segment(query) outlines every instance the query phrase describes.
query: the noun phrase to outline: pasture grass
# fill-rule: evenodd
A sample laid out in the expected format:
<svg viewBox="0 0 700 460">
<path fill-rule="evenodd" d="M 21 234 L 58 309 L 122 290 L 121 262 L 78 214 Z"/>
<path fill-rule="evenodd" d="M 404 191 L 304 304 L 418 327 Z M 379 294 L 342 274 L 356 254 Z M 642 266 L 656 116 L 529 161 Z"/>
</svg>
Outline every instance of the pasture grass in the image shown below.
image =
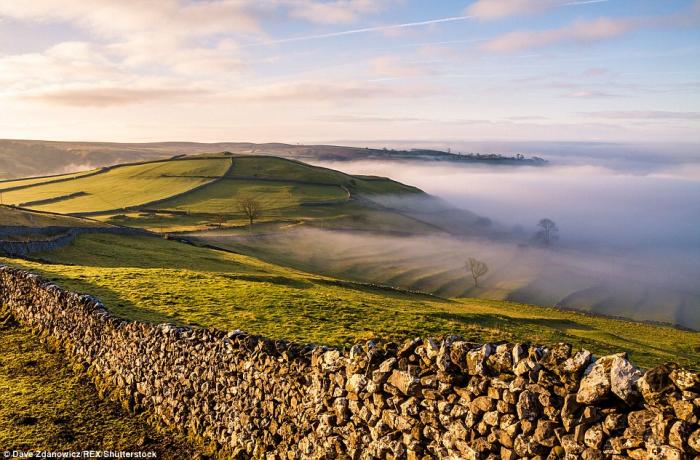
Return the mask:
<svg viewBox="0 0 700 460">
<path fill-rule="evenodd" d="M 522 341 L 548 344 L 567 342 L 587 348 L 598 355 L 627 350 L 638 365 L 650 366 L 673 360 L 697 370 L 700 362 L 700 334 L 667 327 L 502 301 L 470 299 L 448 299 L 329 278 L 271 264 L 252 257 L 155 238 L 108 235 L 81 235 L 74 244 L 50 253 L 38 254 L 46 263 L 4 258 L 0 262 L 35 271 L 69 289 L 96 295 L 116 314 L 133 319 L 204 327 L 211 326 L 226 330 L 239 329 L 271 337 L 343 347 L 368 339 L 401 340 L 416 336 L 460 335 L 475 341 Z"/>
<path fill-rule="evenodd" d="M 106 225 L 98 221 L 84 219 L 61 215 L 37 212 L 0 205 L 0 226 L 19 226 L 39 228 L 52 226 L 71 227 L 101 227 Z"/>
<path fill-rule="evenodd" d="M 22 179 L 12 179 L 0 180 L 0 191 L 20 186 L 27 186 L 47 183 L 59 180 L 70 179 L 74 179 L 85 175 L 94 173 L 96 170 L 87 170 L 78 172 L 56 175 L 26 178 Z"/>
<path fill-rule="evenodd" d="M 0 390 L 0 446 L 3 450 L 34 451 L 133 450 L 155 451 L 159 459 L 196 458 L 194 448 L 184 441 L 163 434 L 151 427 L 146 414 L 128 414 L 116 403 L 100 399 L 95 389 L 86 378 L 74 374 L 60 354 L 47 351 L 27 329 L 11 325 L 0 326 Z"/>
<path fill-rule="evenodd" d="M 16 205 L 60 197 L 65 197 L 82 191 L 83 195 L 57 200 L 50 203 L 26 206 L 32 209 L 63 213 L 76 213 L 99 212 L 131 207 L 170 197 L 211 181 L 225 173 L 230 165 L 230 159 L 222 158 L 211 158 L 157 162 L 120 166 L 99 174 L 64 182 L 42 184 L 19 190 L 4 192 L 3 197 L 5 203 Z"/>
</svg>

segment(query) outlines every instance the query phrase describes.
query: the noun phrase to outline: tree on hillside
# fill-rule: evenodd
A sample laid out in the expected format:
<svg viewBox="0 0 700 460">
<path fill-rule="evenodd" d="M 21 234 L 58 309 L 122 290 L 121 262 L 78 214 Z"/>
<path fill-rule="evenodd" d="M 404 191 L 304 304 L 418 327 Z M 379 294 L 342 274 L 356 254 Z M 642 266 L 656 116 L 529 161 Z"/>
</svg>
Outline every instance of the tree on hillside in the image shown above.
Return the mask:
<svg viewBox="0 0 700 460">
<path fill-rule="evenodd" d="M 471 274 L 474 281 L 474 287 L 478 287 L 478 279 L 487 273 L 489 269 L 486 263 L 470 257 L 468 260 L 468 264 L 467 267 Z"/>
<path fill-rule="evenodd" d="M 259 201 L 254 198 L 250 197 L 244 197 L 238 200 L 238 207 L 240 211 L 249 221 L 250 230 L 252 229 L 253 221 L 259 217 L 262 211 L 262 207 Z"/>
<path fill-rule="evenodd" d="M 540 242 L 546 246 L 550 245 L 554 242 L 558 240 L 559 236 L 558 235 L 559 230 L 555 222 L 548 218 L 544 218 L 539 221 L 538 226 L 541 229 L 535 234 L 535 239 Z"/>
</svg>

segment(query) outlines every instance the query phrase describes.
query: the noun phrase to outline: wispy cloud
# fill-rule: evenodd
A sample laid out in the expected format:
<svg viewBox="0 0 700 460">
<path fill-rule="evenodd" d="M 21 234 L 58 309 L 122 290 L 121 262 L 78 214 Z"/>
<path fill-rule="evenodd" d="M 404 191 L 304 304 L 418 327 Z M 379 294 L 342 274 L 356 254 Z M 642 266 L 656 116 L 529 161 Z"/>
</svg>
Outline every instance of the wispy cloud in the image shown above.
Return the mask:
<svg viewBox="0 0 700 460">
<path fill-rule="evenodd" d="M 376 13 L 390 7 L 397 0 L 340 0 L 317 2 L 319 1 L 295 0 L 282 0 L 282 3 L 288 6 L 290 16 L 307 20 L 315 23 L 328 24 L 350 23 L 357 20 L 361 17 L 370 14 Z"/>
<path fill-rule="evenodd" d="M 632 19 L 620 19 L 600 18 L 595 20 L 579 20 L 568 25 L 554 29 L 531 31 L 514 31 L 490 40 L 483 45 L 483 49 L 494 52 L 514 52 L 561 43 L 580 43 L 593 42 L 620 36 L 639 26 L 640 21 Z"/>
<path fill-rule="evenodd" d="M 272 101 L 279 102 L 302 101 L 307 103 L 330 102 L 338 102 L 346 100 L 352 100 L 392 98 L 411 98 L 431 96 L 439 93 L 438 89 L 426 86 L 407 86 L 391 85 L 368 81 L 356 81 L 334 82 L 306 80 L 302 81 L 283 82 L 249 87 L 236 91 L 232 91 L 221 95 L 222 98 L 228 98 L 251 101 Z"/>
<path fill-rule="evenodd" d="M 599 90 L 580 90 L 567 93 L 562 95 L 562 97 L 580 99 L 586 99 L 609 98 L 615 98 L 622 97 L 621 95 Z"/>
<path fill-rule="evenodd" d="M 563 43 L 586 43 L 605 40 L 621 36 L 636 29 L 645 28 L 671 28 L 694 27 L 700 25 L 700 0 L 695 0 L 689 7 L 670 14 L 648 17 L 614 18 L 603 17 L 592 20 L 578 20 L 567 25 L 552 29 L 538 30 L 525 30 L 510 32 L 490 40 L 483 45 L 483 49 L 495 52 L 511 52 Z M 532 0 L 522 0 L 528 2 Z M 576 4 L 581 2 L 572 2 Z"/>
<path fill-rule="evenodd" d="M 132 87 L 100 86 L 92 87 L 88 86 L 82 87 L 68 87 L 51 89 L 51 88 L 19 95 L 22 99 L 40 102 L 52 105 L 82 107 L 104 107 L 119 106 L 143 103 L 158 100 L 175 100 L 194 97 L 200 97 L 208 93 L 206 90 L 187 88 L 169 88 L 161 86 L 136 88 Z"/>
<path fill-rule="evenodd" d="M 637 110 L 639 111 L 607 111 L 585 112 L 581 112 L 580 115 L 596 118 L 615 119 L 657 120 L 661 119 L 678 120 L 700 120 L 700 112 L 661 111 L 656 110 L 646 111 Z"/>
<path fill-rule="evenodd" d="M 423 76 L 430 75 L 435 73 L 434 69 L 420 63 L 403 60 L 395 56 L 381 56 L 371 60 L 371 65 L 373 72 L 381 76 L 399 78 Z"/>
<path fill-rule="evenodd" d="M 478 0 L 471 5 L 466 9 L 466 13 L 476 16 L 480 19 L 498 19 L 514 15 L 535 14 L 553 8 L 575 6 L 608 2 L 608 0 L 585 0 L 573 1 L 551 0 Z"/>
</svg>

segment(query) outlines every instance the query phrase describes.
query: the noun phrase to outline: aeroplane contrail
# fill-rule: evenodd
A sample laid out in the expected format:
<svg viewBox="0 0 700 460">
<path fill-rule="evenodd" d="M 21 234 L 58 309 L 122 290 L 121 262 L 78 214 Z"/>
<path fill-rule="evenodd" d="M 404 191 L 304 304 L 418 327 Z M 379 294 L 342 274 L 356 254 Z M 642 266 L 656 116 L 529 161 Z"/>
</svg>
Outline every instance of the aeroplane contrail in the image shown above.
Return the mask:
<svg viewBox="0 0 700 460">
<path fill-rule="evenodd" d="M 276 39 L 247 44 L 242 46 L 248 46 L 267 45 L 320 39 L 382 31 L 396 29 L 417 27 L 442 23 L 464 21 L 475 19 L 475 15 L 464 15 L 414 22 L 360 28 L 328 33 Z M 598 3 L 606 2 L 610 0 L 578 0 L 560 4 L 559 6 L 571 6 Z"/>
<path fill-rule="evenodd" d="M 416 27 L 441 23 L 461 21 L 469 20 L 475 18 L 471 14 L 464 16 L 457 16 L 430 20 L 415 22 L 369 27 L 341 31 L 322 34 L 292 37 L 260 42 L 249 45 L 261 45 L 285 43 L 335 37 L 373 32 L 396 29 Z"/>
</svg>

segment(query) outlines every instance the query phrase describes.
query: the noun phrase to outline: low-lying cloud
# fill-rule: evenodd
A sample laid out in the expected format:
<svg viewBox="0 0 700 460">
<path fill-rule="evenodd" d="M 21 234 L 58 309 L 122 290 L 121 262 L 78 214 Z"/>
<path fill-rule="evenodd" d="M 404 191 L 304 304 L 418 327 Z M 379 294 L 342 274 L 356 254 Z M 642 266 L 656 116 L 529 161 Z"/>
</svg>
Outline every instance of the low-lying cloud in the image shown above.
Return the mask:
<svg viewBox="0 0 700 460">
<path fill-rule="evenodd" d="M 553 162 L 547 167 L 462 165 L 450 163 L 336 162 L 327 166 L 354 173 L 383 175 L 420 188 L 463 208 L 510 226 L 520 226 L 532 232 L 539 218 L 548 217 L 558 222 L 562 233 L 562 244 L 593 244 L 599 246 L 616 246 L 650 248 L 661 246 L 693 245 L 700 249 L 700 166 L 700 158 L 687 156 L 685 162 L 675 161 L 664 163 L 651 155 L 634 160 L 634 150 L 609 147 L 605 153 L 603 145 L 588 149 L 588 156 L 567 155 L 555 156 L 542 154 Z M 600 161 L 596 158 L 602 155 L 606 157 Z"/>
</svg>

